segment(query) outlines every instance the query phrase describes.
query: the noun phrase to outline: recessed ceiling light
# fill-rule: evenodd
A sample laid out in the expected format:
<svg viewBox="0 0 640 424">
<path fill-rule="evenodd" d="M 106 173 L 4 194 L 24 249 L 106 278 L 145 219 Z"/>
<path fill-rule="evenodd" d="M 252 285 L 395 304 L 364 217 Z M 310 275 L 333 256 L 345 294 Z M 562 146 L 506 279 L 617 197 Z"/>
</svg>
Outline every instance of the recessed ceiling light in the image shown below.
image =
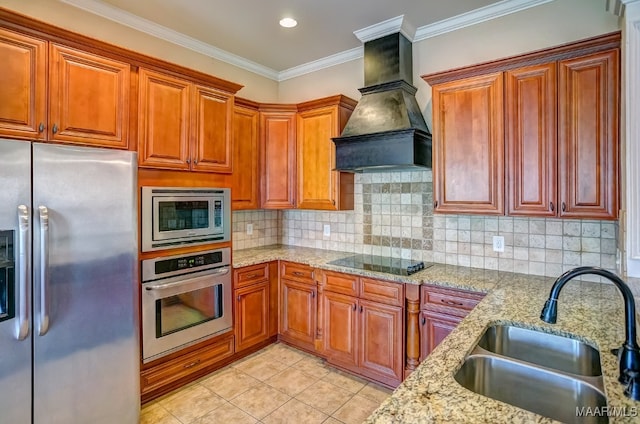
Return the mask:
<svg viewBox="0 0 640 424">
<path fill-rule="evenodd" d="M 280 20 L 279 23 L 282 27 L 289 28 L 295 27 L 297 25 L 297 21 L 295 19 L 287 17 Z"/>
</svg>

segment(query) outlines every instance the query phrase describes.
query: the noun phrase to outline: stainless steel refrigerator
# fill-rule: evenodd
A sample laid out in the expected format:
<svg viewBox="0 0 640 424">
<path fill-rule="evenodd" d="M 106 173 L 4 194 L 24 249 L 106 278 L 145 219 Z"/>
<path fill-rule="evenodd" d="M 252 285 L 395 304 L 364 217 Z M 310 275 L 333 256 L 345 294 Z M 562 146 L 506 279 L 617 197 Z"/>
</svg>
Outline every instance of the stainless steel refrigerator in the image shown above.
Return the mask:
<svg viewBox="0 0 640 424">
<path fill-rule="evenodd" d="M 139 420 L 139 345 L 137 271 L 137 201 L 136 154 L 132 152 L 5 140 L 0 140 L 0 423 L 71 424 L 137 424 Z"/>
</svg>

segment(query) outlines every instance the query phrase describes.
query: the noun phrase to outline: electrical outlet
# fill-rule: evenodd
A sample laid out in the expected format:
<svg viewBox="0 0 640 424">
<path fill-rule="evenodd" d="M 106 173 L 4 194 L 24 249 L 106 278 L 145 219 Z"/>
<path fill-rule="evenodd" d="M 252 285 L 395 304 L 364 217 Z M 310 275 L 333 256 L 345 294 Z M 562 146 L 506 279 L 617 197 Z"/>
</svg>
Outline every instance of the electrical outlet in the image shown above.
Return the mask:
<svg viewBox="0 0 640 424">
<path fill-rule="evenodd" d="M 331 228 L 329 224 L 324 224 L 323 229 L 323 236 L 328 237 L 331 235 Z"/>
<path fill-rule="evenodd" d="M 249 223 L 246 226 L 246 234 L 248 235 L 252 235 L 253 233 L 253 224 Z"/>
<path fill-rule="evenodd" d="M 493 251 L 496 252 L 504 252 L 504 237 L 502 236 L 493 236 Z"/>
</svg>

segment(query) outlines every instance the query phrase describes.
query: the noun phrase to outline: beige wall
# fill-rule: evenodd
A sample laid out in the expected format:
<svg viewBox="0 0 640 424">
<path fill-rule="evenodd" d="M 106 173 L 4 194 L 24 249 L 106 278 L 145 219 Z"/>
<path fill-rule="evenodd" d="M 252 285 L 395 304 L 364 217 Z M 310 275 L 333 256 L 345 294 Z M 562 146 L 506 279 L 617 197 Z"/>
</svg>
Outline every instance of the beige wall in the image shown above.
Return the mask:
<svg viewBox="0 0 640 424">
<path fill-rule="evenodd" d="M 620 29 L 617 17 L 606 11 L 604 0 L 556 0 L 549 3 L 496 19 L 414 43 L 413 50 L 414 72 L 414 85 L 418 88 L 417 100 L 430 125 L 430 87 L 419 77 L 422 75 L 524 53 L 618 30 Z M 363 86 L 363 67 L 361 59 L 335 67 L 322 70 L 286 81 L 280 82 L 279 97 L 281 101 L 294 102 L 340 93 L 359 99 L 359 93 L 355 90 Z"/>
<path fill-rule="evenodd" d="M 272 80 L 163 40 L 154 37 L 55 0 L 0 0 L 0 6 L 68 30 L 83 34 L 93 38 L 152 56 L 218 77 L 244 85 L 237 95 L 253 100 L 265 102 L 277 102 L 278 90 L 278 83 Z"/>
</svg>

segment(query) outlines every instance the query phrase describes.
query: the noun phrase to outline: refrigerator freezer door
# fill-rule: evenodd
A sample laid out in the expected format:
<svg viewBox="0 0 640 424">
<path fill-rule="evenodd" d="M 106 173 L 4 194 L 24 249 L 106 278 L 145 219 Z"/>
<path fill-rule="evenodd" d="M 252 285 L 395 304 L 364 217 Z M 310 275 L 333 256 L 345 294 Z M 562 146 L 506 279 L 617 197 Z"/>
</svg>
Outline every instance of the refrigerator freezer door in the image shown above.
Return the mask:
<svg viewBox="0 0 640 424">
<path fill-rule="evenodd" d="M 34 423 L 48 423 L 137 424 L 139 420 L 139 341 L 137 318 L 138 298 L 137 277 L 137 203 L 136 156 L 133 152 L 33 143 L 33 202 L 34 254 Z M 41 296 L 43 286 L 46 290 L 46 299 Z M 45 216 L 49 223 L 41 221 Z"/>
<path fill-rule="evenodd" d="M 26 284 L 30 288 L 30 232 L 26 233 L 25 245 L 19 246 L 19 205 L 27 206 L 27 218 L 31 218 L 31 144 L 27 142 L 0 140 L 0 234 L 2 234 L 0 258 L 2 278 L 1 290 L 12 295 L 9 299 L 4 298 L 7 306 L 11 305 L 13 310 L 12 318 L 1 320 L 0 326 L 0 422 L 15 423 L 31 423 L 31 341 L 32 329 L 28 326 L 22 331 L 24 339 L 18 340 L 20 316 L 25 314 L 29 324 L 29 310 L 21 310 L 20 304 L 30 305 L 29 288 L 25 291 L 19 287 L 20 268 L 26 271 Z M 20 251 L 21 247 L 26 255 L 21 264 Z"/>
</svg>

